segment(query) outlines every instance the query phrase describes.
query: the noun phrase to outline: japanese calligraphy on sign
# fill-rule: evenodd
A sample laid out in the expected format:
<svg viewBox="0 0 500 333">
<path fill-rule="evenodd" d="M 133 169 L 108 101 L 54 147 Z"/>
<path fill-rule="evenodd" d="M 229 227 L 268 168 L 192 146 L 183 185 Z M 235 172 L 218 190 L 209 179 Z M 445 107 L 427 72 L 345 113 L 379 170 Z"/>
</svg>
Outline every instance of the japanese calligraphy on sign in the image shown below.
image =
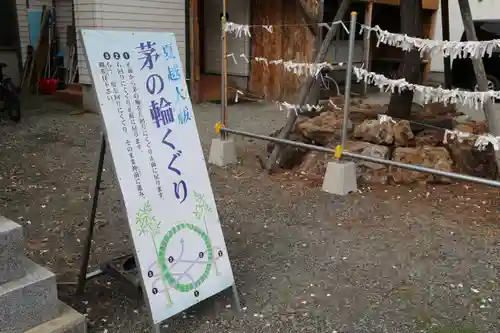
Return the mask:
<svg viewBox="0 0 500 333">
<path fill-rule="evenodd" d="M 197 130 L 190 100 L 174 35 L 170 33 L 82 30 L 82 38 L 107 134 L 115 169 L 125 204 L 128 220 L 147 297 L 154 322 L 159 323 L 201 301 L 231 286 L 234 280 Z"/>
</svg>

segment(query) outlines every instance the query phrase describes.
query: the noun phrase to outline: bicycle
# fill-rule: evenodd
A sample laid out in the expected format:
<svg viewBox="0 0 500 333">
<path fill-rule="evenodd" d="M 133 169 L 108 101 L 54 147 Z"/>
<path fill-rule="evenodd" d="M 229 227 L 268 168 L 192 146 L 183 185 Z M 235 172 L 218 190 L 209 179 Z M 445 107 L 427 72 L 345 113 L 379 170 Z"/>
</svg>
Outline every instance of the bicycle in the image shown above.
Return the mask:
<svg viewBox="0 0 500 333">
<path fill-rule="evenodd" d="M 17 89 L 12 82 L 10 77 L 9 77 L 3 73 L 3 69 L 8 66 L 4 63 L 0 63 L 0 113 L 6 112 L 11 120 L 15 122 L 19 122 L 21 118 L 21 114 L 20 101 Z"/>
</svg>

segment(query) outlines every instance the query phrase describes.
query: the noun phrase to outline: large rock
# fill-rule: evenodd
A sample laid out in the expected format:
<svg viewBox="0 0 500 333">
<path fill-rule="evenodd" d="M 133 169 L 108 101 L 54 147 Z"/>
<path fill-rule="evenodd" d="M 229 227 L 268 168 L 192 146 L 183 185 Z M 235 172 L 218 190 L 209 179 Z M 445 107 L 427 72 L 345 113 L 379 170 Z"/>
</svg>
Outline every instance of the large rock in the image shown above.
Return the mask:
<svg viewBox="0 0 500 333">
<path fill-rule="evenodd" d="M 288 145 L 283 145 L 283 147 L 281 150 L 276 162 L 281 168 L 287 169 L 291 169 L 295 167 L 301 163 L 305 155 L 309 151 L 306 149 L 292 146 Z M 288 138 L 288 140 L 296 141 L 297 142 L 310 143 L 312 142 L 298 133 L 292 132 Z M 275 144 L 276 143 L 270 142 L 267 145 L 267 152 L 270 153 L 273 151 Z M 278 137 L 282 129 L 279 129 L 270 134 L 271 137 Z"/>
<path fill-rule="evenodd" d="M 423 147 L 411 148 L 403 147 L 394 149 L 392 160 L 407 164 L 420 165 L 429 168 L 445 171 L 452 171 L 453 162 L 448 151 L 443 147 L 421 146 Z M 449 183 L 449 179 L 443 177 L 431 175 L 431 174 L 393 167 L 391 165 L 390 170 L 392 178 L 395 183 L 406 184 L 418 181 Z"/>
<path fill-rule="evenodd" d="M 414 141 L 416 146 L 437 146 L 442 145 L 444 139 L 445 131 L 446 130 L 440 129 L 436 129 L 430 128 L 422 131 L 418 133 L 415 137 Z"/>
<path fill-rule="evenodd" d="M 381 144 L 392 145 L 394 142 L 394 135 L 393 124 L 390 122 L 386 122 L 380 123 L 380 120 L 366 120 L 354 128 L 354 137 L 361 140 L 377 144 Z"/>
<path fill-rule="evenodd" d="M 415 137 L 415 136 L 411 130 L 410 126 L 410 122 L 407 120 L 401 120 L 396 122 L 396 123 L 392 125 L 392 128 L 394 132 L 394 145 L 397 147 L 406 147 L 410 145 Z"/>
<path fill-rule="evenodd" d="M 315 151 L 310 151 L 304 158 L 302 163 L 297 171 L 301 174 L 313 178 L 320 178 L 324 176 L 326 169 L 327 163 L 333 159 L 334 155 Z M 388 170 L 387 166 L 381 164 L 359 160 L 353 160 L 356 164 L 358 179 L 364 183 L 377 184 L 386 184 L 388 181 Z M 388 160 L 390 157 L 390 148 L 386 146 L 382 146 L 360 141 L 356 141 L 348 140 L 344 149 L 349 152 L 381 159 Z M 334 149 L 334 144 L 328 147 Z"/>
<path fill-rule="evenodd" d="M 484 121 L 474 122 L 473 126 L 474 128 L 474 132 L 475 134 L 479 134 L 488 133 L 489 131 L 489 129 L 487 121 L 486 120 Z"/>
<path fill-rule="evenodd" d="M 469 116 L 465 114 L 461 114 L 453 118 L 455 124 L 466 124 L 471 122 L 472 120 L 473 119 Z"/>
<path fill-rule="evenodd" d="M 364 121 L 355 127 L 354 134 L 355 138 L 370 142 L 375 144 L 394 145 L 398 147 L 403 146 L 408 146 L 412 144 L 414 139 L 414 135 L 411 129 L 410 124 L 407 120 L 403 120 L 395 122 L 380 122 L 379 120 L 369 119 Z"/>
<path fill-rule="evenodd" d="M 319 177 L 317 178 L 323 177 L 326 171 L 326 166 L 328 162 L 334 157 L 330 154 L 325 153 L 316 151 L 309 151 L 306 155 L 297 171 L 301 174 L 310 177 Z"/>
<path fill-rule="evenodd" d="M 361 181 L 365 183 L 376 184 L 387 184 L 389 180 L 389 174 L 387 165 L 372 162 L 364 161 L 357 162 L 358 177 Z M 391 155 L 390 152 L 390 148 L 386 146 L 377 145 L 373 144 L 369 144 L 359 152 L 362 155 L 367 156 L 379 159 L 385 160 L 389 160 Z"/>
<path fill-rule="evenodd" d="M 316 151 L 309 151 L 306 155 L 297 171 L 301 174 L 311 177 L 323 177 L 326 171 L 326 167 L 328 162 L 333 160 L 334 156 L 335 155 Z M 345 146 L 343 150 L 355 153 L 360 153 L 365 148 L 370 145 L 369 143 L 358 141 L 347 140 Z M 332 143 L 327 146 L 328 148 L 335 149 L 336 144 Z"/>
<path fill-rule="evenodd" d="M 445 106 L 444 104 L 440 103 L 430 103 L 425 105 L 421 110 L 412 113 L 412 119 L 433 119 L 445 117 L 456 117 L 457 113 L 455 105 L 449 104 Z"/>
<path fill-rule="evenodd" d="M 473 144 L 466 142 L 460 143 L 455 141 L 448 145 L 452 157 L 455 163 L 455 170 L 458 172 L 474 176 L 492 179 L 496 179 L 497 173 L 497 168 L 495 162 L 494 151 L 491 145 L 484 151 L 480 151 L 474 148 Z"/>
<path fill-rule="evenodd" d="M 357 176 L 359 181 L 362 182 L 372 184 L 386 184 L 388 180 L 389 171 L 386 165 L 355 159 L 354 161 L 357 167 Z M 391 150 L 388 146 L 377 145 L 362 141 L 347 140 L 345 150 L 353 153 L 385 160 L 389 160 L 391 155 Z"/>
<path fill-rule="evenodd" d="M 315 151 L 309 151 L 306 155 L 297 171 L 298 172 L 303 175 L 306 175 L 310 177 L 323 177 L 326 171 L 326 167 L 328 162 L 333 160 L 335 154 L 331 154 Z M 357 141 L 347 140 L 345 145 L 344 150 L 347 151 L 360 154 L 365 148 L 372 144 L 361 141 Z M 331 143 L 327 147 L 335 150 L 336 145 L 335 143 Z"/>
<path fill-rule="evenodd" d="M 414 139 L 414 135 L 411 129 L 409 121 L 405 120 L 400 120 L 402 121 L 397 121 L 392 127 L 394 135 L 394 144 L 396 147 L 400 147 L 409 146 L 413 140 Z"/>
<path fill-rule="evenodd" d="M 456 131 L 468 133 L 474 133 L 474 125 L 472 124 L 457 124 L 453 130 Z"/>
<path fill-rule="evenodd" d="M 361 150 L 360 154 L 366 156 L 386 160 L 390 159 L 390 151 L 389 147 L 380 145 L 370 144 Z M 372 170 L 378 170 L 383 169 L 387 167 L 386 165 L 367 161 L 361 161 L 357 164 Z"/>
<path fill-rule="evenodd" d="M 343 116 L 341 112 L 324 112 L 316 117 L 307 120 L 299 124 L 297 127 L 300 133 L 305 137 L 321 145 L 325 146 L 334 141 L 340 138 L 341 134 Z"/>
</svg>

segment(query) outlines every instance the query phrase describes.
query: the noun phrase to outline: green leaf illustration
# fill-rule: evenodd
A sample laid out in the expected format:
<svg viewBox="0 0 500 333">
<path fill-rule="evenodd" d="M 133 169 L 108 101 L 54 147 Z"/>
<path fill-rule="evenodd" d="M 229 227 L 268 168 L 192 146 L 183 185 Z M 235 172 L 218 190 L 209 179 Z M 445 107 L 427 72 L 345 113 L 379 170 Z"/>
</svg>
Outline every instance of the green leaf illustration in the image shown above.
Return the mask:
<svg viewBox="0 0 500 333">
<path fill-rule="evenodd" d="M 136 216 L 136 223 L 138 227 L 139 235 L 151 234 L 153 236 L 159 233 L 160 229 L 160 222 L 157 221 L 153 214 L 151 203 L 148 201 L 146 201 L 143 207 L 137 211 Z"/>
<path fill-rule="evenodd" d="M 196 219 L 200 220 L 204 220 L 205 219 L 207 214 L 213 211 L 212 210 L 212 209 L 208 204 L 205 199 L 203 195 L 194 191 L 195 209 L 193 213 Z"/>
</svg>

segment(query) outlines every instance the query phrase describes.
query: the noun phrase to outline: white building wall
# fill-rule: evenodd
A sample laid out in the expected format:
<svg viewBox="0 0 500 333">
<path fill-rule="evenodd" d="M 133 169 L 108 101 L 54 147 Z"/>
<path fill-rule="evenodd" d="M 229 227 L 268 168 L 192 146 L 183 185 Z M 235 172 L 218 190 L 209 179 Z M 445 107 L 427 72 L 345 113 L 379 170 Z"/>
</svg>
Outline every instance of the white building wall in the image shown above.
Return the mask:
<svg viewBox="0 0 500 333">
<path fill-rule="evenodd" d="M 45 4 L 48 8 L 52 8 L 52 0 L 30 0 L 29 3 L 30 6 L 28 10 L 26 4 L 26 0 L 16 0 L 16 5 L 18 18 L 20 41 L 22 60 L 24 64 L 27 54 L 27 48 L 30 44 L 29 32 L 28 23 L 28 11 L 31 10 L 41 10 Z"/>
<path fill-rule="evenodd" d="M 77 44 L 77 56 L 78 62 L 77 62 L 79 74 L 79 82 L 82 83 L 90 84 L 91 80 L 88 69 L 80 34 L 78 29 L 91 28 L 95 28 L 97 25 L 96 0 L 74 0 L 75 24 Z"/>
<path fill-rule="evenodd" d="M 91 84 L 91 80 L 87 66 L 87 62 L 85 57 L 78 30 L 84 28 L 98 28 L 112 30 L 147 31 L 163 31 L 175 33 L 180 55 L 185 71 L 186 55 L 186 39 L 185 0 L 75 0 L 75 22 L 77 30 L 78 50 L 78 62 L 80 77 L 80 83 Z"/>
<path fill-rule="evenodd" d="M 469 1 L 473 18 L 475 20 L 500 19 L 500 0 L 471 0 Z M 449 0 L 450 15 L 450 40 L 455 41 L 459 41 L 463 33 L 463 25 L 459 6 L 457 0 Z M 443 72 L 444 70 L 443 58 L 441 56 L 435 55 L 431 62 L 431 71 L 436 72 Z M 441 7 L 437 14 L 436 26 L 434 39 L 438 40 L 442 40 L 441 11 Z"/>
<path fill-rule="evenodd" d="M 72 5 L 72 0 L 55 0 L 56 24 L 56 31 L 59 41 L 59 50 L 64 52 L 64 56 L 68 57 L 69 55 L 67 51 L 67 26 L 72 25 L 73 10 Z"/>
<path fill-rule="evenodd" d="M 222 12 L 222 2 L 219 0 L 204 0 L 204 16 L 203 21 L 204 25 L 202 28 L 204 41 L 204 68 L 206 73 L 217 74 L 221 74 L 221 28 L 220 15 Z M 233 53 L 236 59 L 237 64 L 232 59 L 228 59 L 227 65 L 228 65 L 227 71 L 229 75 L 244 76 L 249 76 L 250 70 L 250 65 L 239 55 L 244 54 L 248 59 L 250 56 L 250 49 L 251 45 L 250 38 L 245 36 L 241 37 L 235 37 L 234 34 L 227 34 L 227 54 Z M 250 0 L 232 0 L 227 2 L 228 21 L 241 24 L 250 24 L 251 17 L 250 14 Z"/>
</svg>

